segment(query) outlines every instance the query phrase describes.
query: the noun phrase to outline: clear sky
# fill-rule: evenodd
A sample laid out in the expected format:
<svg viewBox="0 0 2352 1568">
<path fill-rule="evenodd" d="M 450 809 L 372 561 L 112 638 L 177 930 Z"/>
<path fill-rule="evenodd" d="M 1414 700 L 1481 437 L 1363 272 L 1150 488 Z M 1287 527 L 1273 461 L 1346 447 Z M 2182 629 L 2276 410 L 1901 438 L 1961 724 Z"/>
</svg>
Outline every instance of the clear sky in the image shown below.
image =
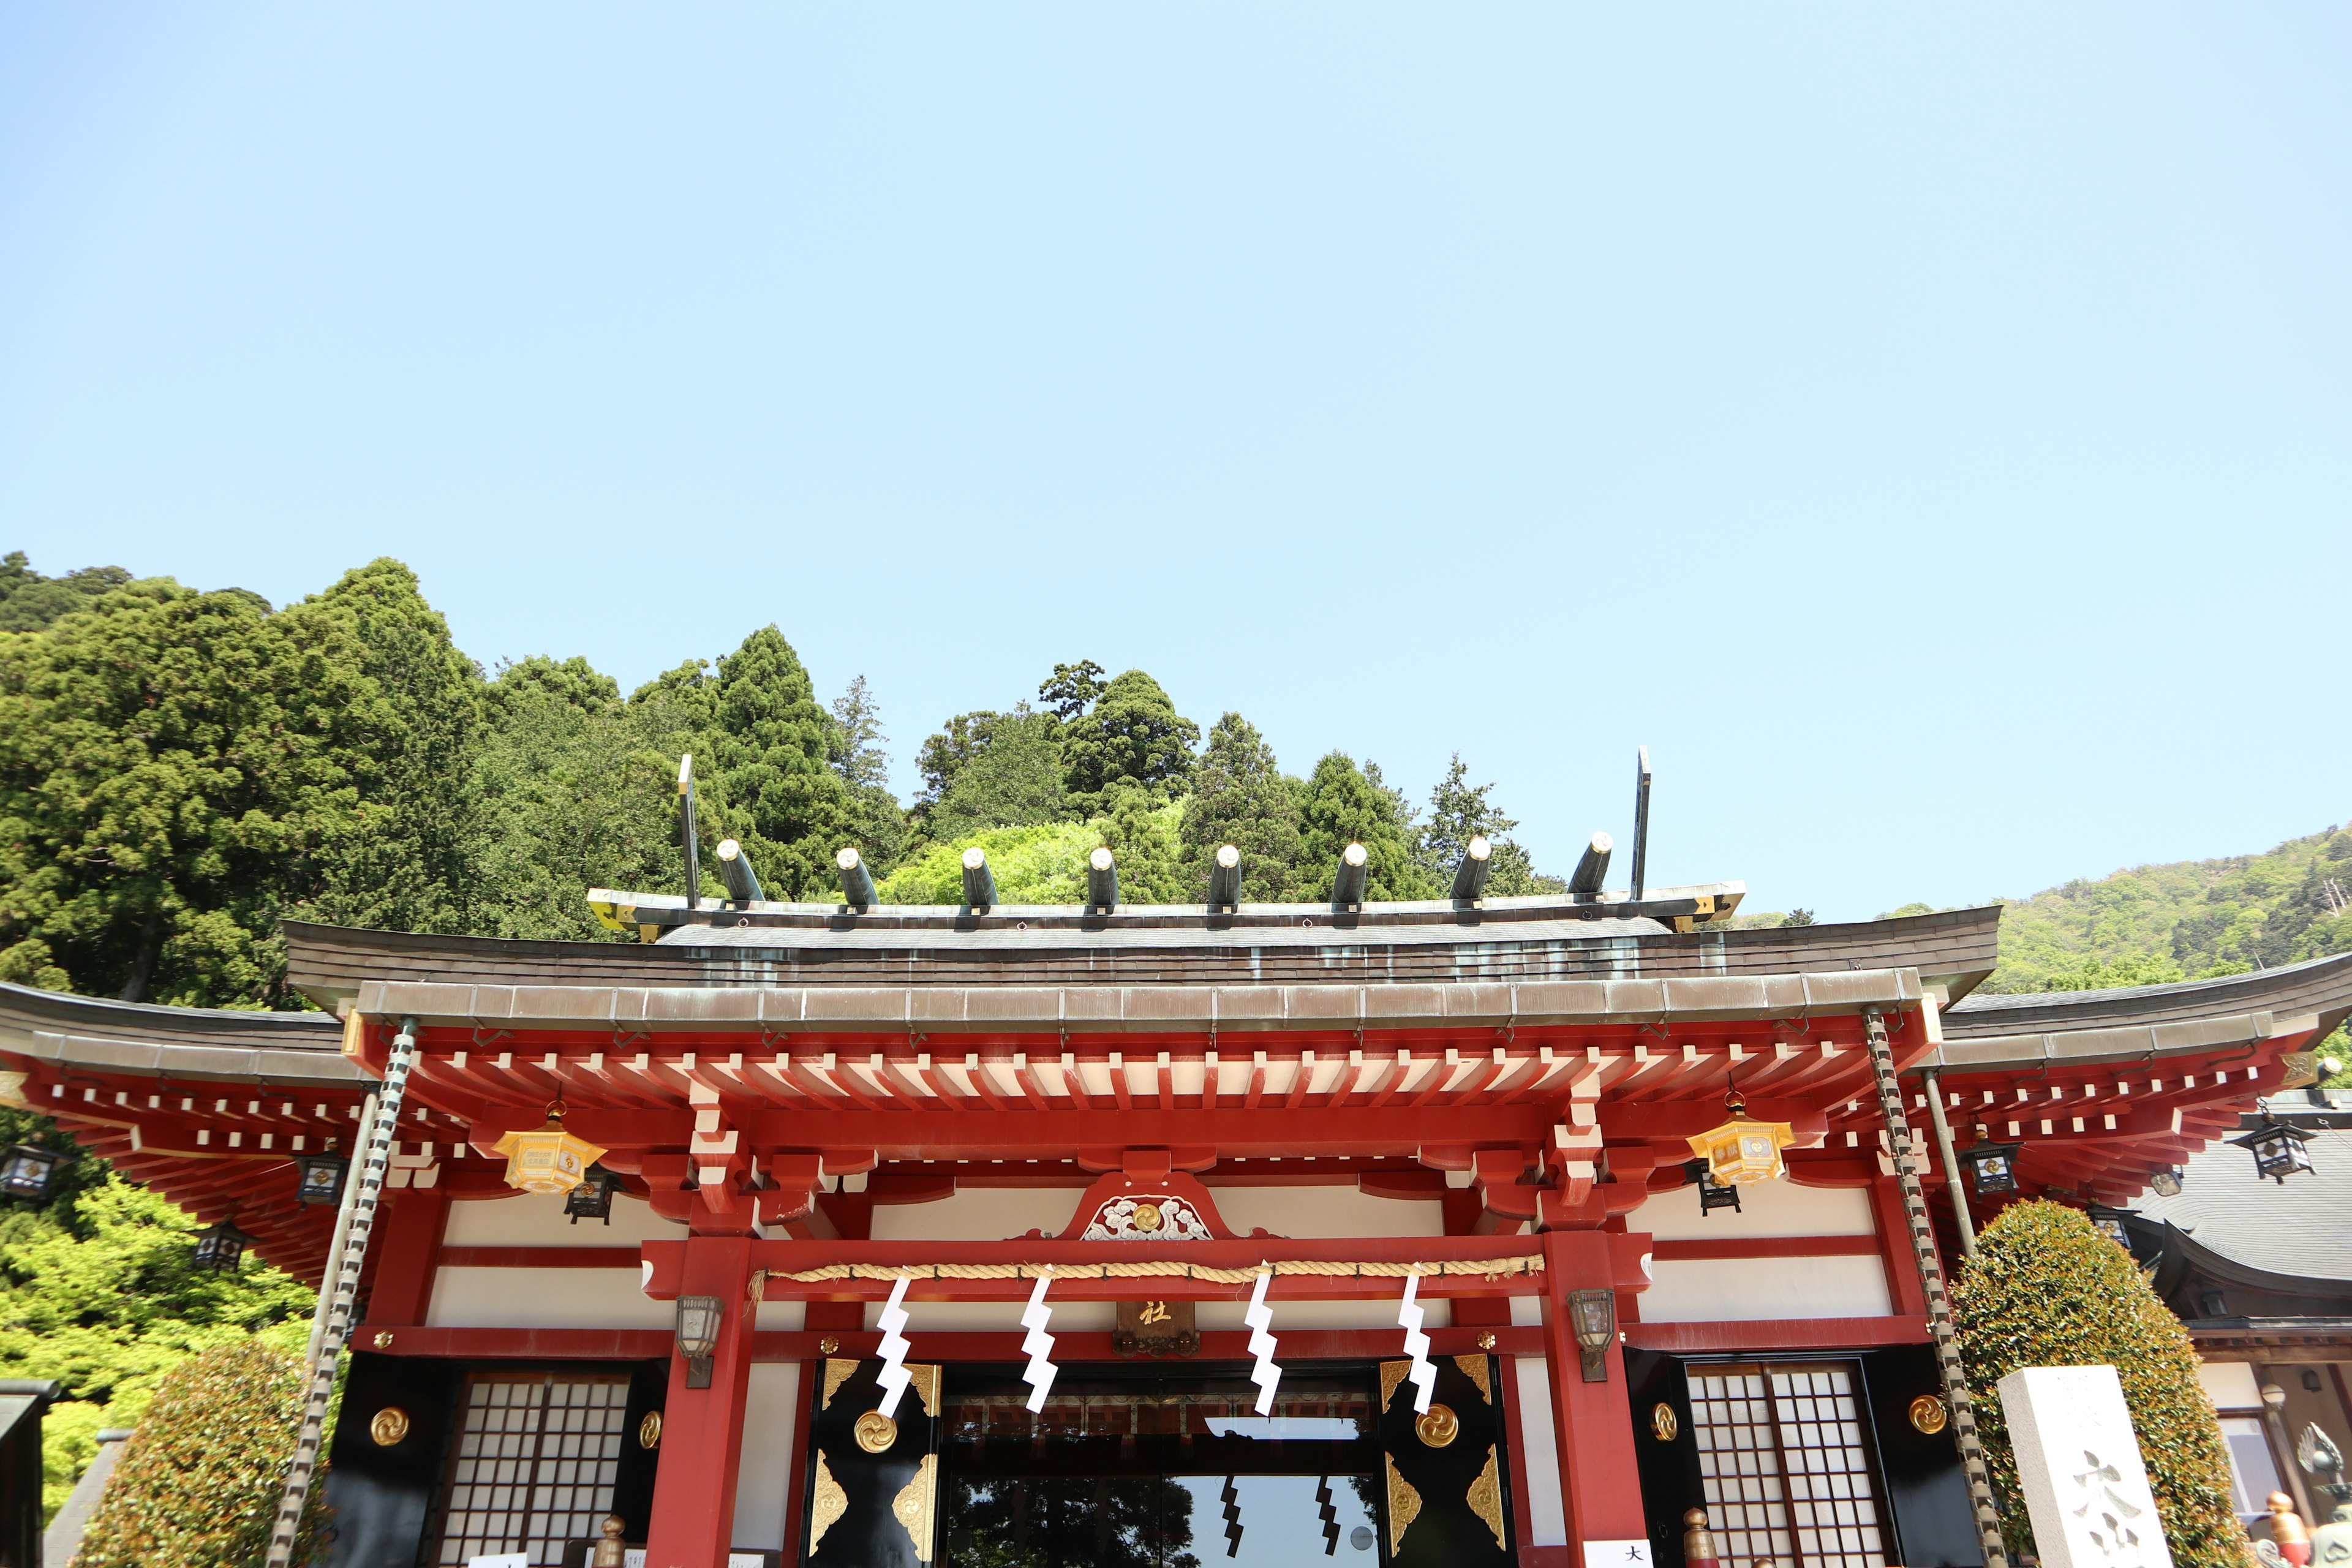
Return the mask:
<svg viewBox="0 0 2352 1568">
<path fill-rule="evenodd" d="M 582 653 L 628 685 L 778 622 L 828 696 L 863 672 L 881 700 L 906 793 L 916 745 L 949 714 L 1028 696 L 1058 659 L 1147 668 L 1199 721 L 1241 710 L 1298 773 L 1338 746 L 1424 795 L 1457 748 L 1558 871 L 1595 826 L 1627 834 L 1635 745 L 1656 762 L 1653 882 L 1746 879 L 1751 905 L 1864 918 L 1914 899 L 1955 904 L 2147 861 L 2256 850 L 2352 816 L 2344 605 L 2352 550 L 2352 10 L 2340 4 L 1622 6 L 1485 5 L 11 5 L 0 9 L 0 541 L 51 573 L 97 562 L 291 600 L 380 553 L 407 560 L 478 659 Z"/>
</svg>

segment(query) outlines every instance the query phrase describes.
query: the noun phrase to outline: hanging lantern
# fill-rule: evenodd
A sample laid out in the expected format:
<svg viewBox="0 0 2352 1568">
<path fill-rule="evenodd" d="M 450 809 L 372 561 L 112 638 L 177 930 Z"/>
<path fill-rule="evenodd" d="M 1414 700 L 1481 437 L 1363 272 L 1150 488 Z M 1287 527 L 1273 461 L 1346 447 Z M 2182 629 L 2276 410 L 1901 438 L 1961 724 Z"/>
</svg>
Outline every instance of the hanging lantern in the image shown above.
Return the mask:
<svg viewBox="0 0 2352 1568">
<path fill-rule="evenodd" d="M 10 1196 L 38 1200 L 47 1197 L 58 1168 L 66 1156 L 37 1146 L 11 1145 L 0 1152 L 0 1191 Z"/>
<path fill-rule="evenodd" d="M 2130 1247 L 2130 1239 L 2123 1220 L 2137 1212 L 2117 1209 L 2095 1204 L 2088 1206 L 2085 1212 L 2095 1227 L 2128 1251 Z"/>
<path fill-rule="evenodd" d="M 2150 1183 L 2151 1188 L 2158 1195 L 2169 1198 L 2179 1196 L 2183 1190 L 2187 1173 L 2185 1167 L 2172 1167 L 2154 1173 Z"/>
<path fill-rule="evenodd" d="M 1738 1188 L 1716 1181 L 1705 1160 L 1694 1159 L 1685 1163 L 1685 1181 L 1698 1187 L 1702 1215 L 1715 1209 L 1727 1207 L 1736 1212 L 1742 1212 Z"/>
<path fill-rule="evenodd" d="M 191 1262 L 198 1269 L 219 1273 L 235 1272 L 239 1268 L 244 1250 L 257 1238 L 239 1229 L 231 1218 L 225 1220 L 198 1234 Z"/>
<path fill-rule="evenodd" d="M 2267 1176 L 2282 1185 L 2289 1173 L 2315 1171 L 2305 1149 L 2308 1135 L 2299 1128 L 2272 1120 L 2244 1137 L 2228 1141 L 2235 1146 L 2248 1149 L 2255 1158 L 2259 1175 Z"/>
<path fill-rule="evenodd" d="M 1746 1119 L 1744 1100 L 1735 1089 L 1725 1095 L 1731 1121 L 1686 1141 L 1693 1152 L 1705 1163 L 1708 1176 L 1723 1185 L 1743 1185 L 1778 1179 L 1786 1173 L 1780 1152 L 1796 1142 L 1790 1123 L 1766 1122 Z"/>
<path fill-rule="evenodd" d="M 619 1185 L 618 1176 L 600 1164 L 589 1166 L 580 1184 L 567 1194 L 564 1212 L 574 1226 L 583 1218 L 598 1219 L 609 1226 L 614 1194 Z"/>
<path fill-rule="evenodd" d="M 299 1173 L 297 1198 L 304 1205 L 335 1205 L 341 1201 L 350 1163 L 345 1157 L 329 1151 L 316 1155 L 299 1157 L 295 1161 Z"/>
<path fill-rule="evenodd" d="M 1977 1128 L 1977 1140 L 1968 1148 L 1958 1152 L 1958 1160 L 1966 1166 L 1970 1183 L 1979 1197 L 1990 1197 L 2012 1194 L 2018 1191 L 2016 1163 L 2021 1143 L 1995 1143 L 1985 1141 L 1983 1127 Z"/>
<path fill-rule="evenodd" d="M 548 1106 L 546 1124 L 535 1131 L 507 1132 L 495 1146 L 496 1152 L 509 1157 L 506 1183 L 520 1191 L 538 1194 L 568 1194 L 581 1184 L 592 1164 L 607 1151 L 570 1133 L 563 1127 L 564 1106 L 560 1100 Z"/>
</svg>

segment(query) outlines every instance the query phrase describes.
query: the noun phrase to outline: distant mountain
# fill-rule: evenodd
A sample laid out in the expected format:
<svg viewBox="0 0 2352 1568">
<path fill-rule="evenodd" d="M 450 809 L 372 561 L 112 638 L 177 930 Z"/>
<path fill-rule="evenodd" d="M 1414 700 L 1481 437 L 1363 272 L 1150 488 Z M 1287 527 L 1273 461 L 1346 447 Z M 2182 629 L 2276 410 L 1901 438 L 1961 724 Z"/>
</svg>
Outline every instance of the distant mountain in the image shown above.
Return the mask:
<svg viewBox="0 0 2352 1568">
<path fill-rule="evenodd" d="M 2274 967 L 2352 949 L 2352 829 L 2334 827 L 2287 842 L 2263 854 L 2132 868 L 2096 880 L 2075 879 L 2004 907 L 2000 969 L 1986 989 L 2009 992 L 2095 989 L 2152 984 Z"/>
</svg>

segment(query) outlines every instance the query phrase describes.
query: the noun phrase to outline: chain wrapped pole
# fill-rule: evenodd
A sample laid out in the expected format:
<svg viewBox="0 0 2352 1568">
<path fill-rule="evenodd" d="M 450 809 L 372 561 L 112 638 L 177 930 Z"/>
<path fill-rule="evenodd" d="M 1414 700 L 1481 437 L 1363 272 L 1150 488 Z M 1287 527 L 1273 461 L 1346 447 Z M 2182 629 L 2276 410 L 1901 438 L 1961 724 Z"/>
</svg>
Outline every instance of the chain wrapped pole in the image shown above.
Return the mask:
<svg viewBox="0 0 2352 1568">
<path fill-rule="evenodd" d="M 1971 1505 L 1977 1521 L 1986 1568 L 2009 1568 L 1956 1333 L 1950 1316 L 1947 1289 L 1929 1221 L 1901 1089 L 1891 1056 L 1884 1015 L 1873 1007 L 1864 1013 L 1866 1041 L 1888 1143 L 1910 1231 L 1915 1262 L 1928 1308 L 1930 1330 Z"/>
<path fill-rule="evenodd" d="M 351 1329 L 372 1228 L 391 1158 L 416 1042 L 417 1023 L 404 1018 L 395 1037 L 373 1117 L 364 1118 L 363 1156 L 349 1173 L 348 1221 L 338 1220 L 343 1237 L 336 1272 L 321 1287 L 326 1304 L 321 1331 L 315 1333 L 309 1365 L 310 1394 L 266 1561 L 267 1568 L 289 1568 L 323 1438 L 326 1413 L 332 1395 L 336 1369 Z"/>
</svg>

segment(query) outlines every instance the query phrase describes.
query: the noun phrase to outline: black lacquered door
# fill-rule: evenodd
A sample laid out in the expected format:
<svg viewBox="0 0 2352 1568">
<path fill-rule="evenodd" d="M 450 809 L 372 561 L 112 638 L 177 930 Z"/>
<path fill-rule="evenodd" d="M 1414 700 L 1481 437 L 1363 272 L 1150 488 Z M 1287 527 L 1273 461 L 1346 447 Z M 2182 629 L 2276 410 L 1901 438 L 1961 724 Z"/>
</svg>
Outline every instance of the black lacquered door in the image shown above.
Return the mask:
<svg viewBox="0 0 2352 1568">
<path fill-rule="evenodd" d="M 891 1416 L 881 1415 L 880 1360 L 832 1359 L 823 1363 L 813 1395 L 812 1448 L 805 1512 L 805 1563 L 828 1568 L 903 1568 L 933 1563 L 938 1554 L 940 1367 L 908 1363 L 912 1382 Z"/>
<path fill-rule="evenodd" d="M 1381 1363 L 1379 1432 L 1382 1449 L 1387 1561 L 1394 1568 L 1497 1568 L 1515 1563 L 1500 1385 L 1493 1358 L 1483 1353 L 1435 1359 L 1437 1375 L 1428 1413 L 1416 1415 L 1409 1360 Z"/>
</svg>

